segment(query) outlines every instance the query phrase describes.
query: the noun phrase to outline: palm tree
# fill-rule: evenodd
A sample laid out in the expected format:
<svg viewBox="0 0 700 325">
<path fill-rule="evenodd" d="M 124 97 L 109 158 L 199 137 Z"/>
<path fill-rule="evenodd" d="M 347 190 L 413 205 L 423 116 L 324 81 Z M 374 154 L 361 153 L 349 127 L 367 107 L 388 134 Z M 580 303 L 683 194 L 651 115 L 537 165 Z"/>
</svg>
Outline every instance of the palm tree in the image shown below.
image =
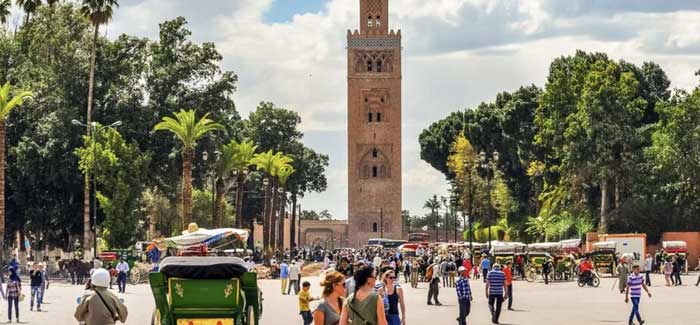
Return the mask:
<svg viewBox="0 0 700 325">
<path fill-rule="evenodd" d="M 25 19 L 25 25 L 28 24 L 31 15 L 35 13 L 41 4 L 41 0 L 16 0 L 16 5 L 24 10 L 26 14 Z"/>
<path fill-rule="evenodd" d="M 232 172 L 234 168 L 234 164 L 237 153 L 237 144 L 235 139 L 219 148 L 221 154 L 214 167 L 215 171 L 215 189 L 214 193 L 215 199 L 213 218 L 212 223 L 215 228 L 220 228 L 224 212 L 224 197 L 229 187 L 227 184 L 232 177 Z"/>
<path fill-rule="evenodd" d="M 12 6 L 11 0 L 0 0 L 0 21 L 3 25 L 7 23 L 7 19 L 11 13 L 10 10 Z"/>
<path fill-rule="evenodd" d="M 433 221 L 434 228 L 436 233 L 436 237 L 435 239 L 437 242 L 438 236 L 438 226 L 439 216 L 437 216 L 437 212 L 438 210 L 441 206 L 441 204 L 436 195 L 433 195 L 433 197 L 427 200 L 424 205 L 424 208 L 432 210 L 431 211 L 431 218 Z"/>
<path fill-rule="evenodd" d="M 91 52 L 89 72 L 88 98 L 87 107 L 87 123 L 89 126 L 92 121 L 92 107 L 93 97 L 94 79 L 96 55 L 96 49 L 100 25 L 107 24 L 112 18 L 113 12 L 113 8 L 118 7 L 119 5 L 117 0 L 82 0 L 82 4 L 80 11 L 82 15 L 90 20 L 93 25 L 94 29 L 93 39 Z"/>
<path fill-rule="evenodd" d="M 277 246 L 280 250 L 284 250 L 284 223 L 286 210 L 285 209 L 287 200 L 286 195 L 285 186 L 289 177 L 296 171 L 293 167 L 287 163 L 283 163 L 278 169 L 277 174 L 277 180 L 279 184 L 280 200 L 280 214 L 278 226 Z"/>
<path fill-rule="evenodd" d="M 556 217 L 550 214 L 548 215 L 542 215 L 535 217 L 528 217 L 526 224 L 528 227 L 526 230 L 528 233 L 539 238 L 543 237 L 544 241 L 548 241 L 549 237 L 549 232 L 551 229 L 551 225 L 556 221 Z"/>
<path fill-rule="evenodd" d="M 251 161 L 251 164 L 256 165 L 257 169 L 265 173 L 266 186 L 265 201 L 265 207 L 263 215 L 263 229 L 264 227 L 263 243 L 264 249 L 269 255 L 272 251 L 271 243 L 274 243 L 274 229 L 275 222 L 274 218 L 275 204 L 275 181 L 279 168 L 286 164 L 290 164 L 293 160 L 289 156 L 284 156 L 281 152 L 273 153 L 271 149 L 267 152 L 256 154 Z"/>
<path fill-rule="evenodd" d="M 29 98 L 34 95 L 28 91 L 21 91 L 10 98 L 10 93 L 11 87 L 9 81 L 0 88 L 0 242 L 5 247 L 4 243 L 5 233 L 5 204 L 4 200 L 5 196 L 4 192 L 5 184 L 5 153 L 6 131 L 6 125 L 5 121 L 13 109 L 21 105 L 25 99 Z"/>
<path fill-rule="evenodd" d="M 154 131 L 171 131 L 182 143 L 183 172 L 182 181 L 182 205 L 183 209 L 182 224 L 183 228 L 187 227 L 192 219 L 192 162 L 194 155 L 194 150 L 197 140 L 209 132 L 217 130 L 224 130 L 223 126 L 207 118 L 209 114 L 207 113 L 198 120 L 196 118 L 196 112 L 193 108 L 192 110 L 182 110 L 174 114 L 175 118 L 169 117 L 163 117 L 161 122 L 155 125 Z"/>
<path fill-rule="evenodd" d="M 87 125 L 92 126 L 92 109 L 94 80 L 95 60 L 98 32 L 100 24 L 106 24 L 112 17 L 112 7 L 118 7 L 117 0 L 82 0 L 82 5 L 80 9 L 81 14 L 92 22 L 94 30 L 93 42 L 91 52 L 89 76 L 87 110 Z M 83 221 L 84 225 L 84 243 L 89 243 L 90 237 L 90 186 L 89 177 L 85 176 L 84 193 Z M 92 131 L 91 127 L 87 127 L 87 136 L 89 137 Z M 33 0 L 17 0 L 18 2 L 23 1 L 35 1 Z M 88 246 L 83 243 L 84 248 Z M 29 12 L 28 11 L 27 20 L 28 21 Z"/>
<path fill-rule="evenodd" d="M 235 200 L 236 208 L 236 226 L 239 228 L 243 228 L 243 200 L 246 180 L 249 166 L 252 165 L 251 161 L 256 152 L 257 148 L 253 141 L 244 141 L 237 144 L 236 155 L 235 157 L 233 170 L 236 176 L 236 196 Z"/>
</svg>

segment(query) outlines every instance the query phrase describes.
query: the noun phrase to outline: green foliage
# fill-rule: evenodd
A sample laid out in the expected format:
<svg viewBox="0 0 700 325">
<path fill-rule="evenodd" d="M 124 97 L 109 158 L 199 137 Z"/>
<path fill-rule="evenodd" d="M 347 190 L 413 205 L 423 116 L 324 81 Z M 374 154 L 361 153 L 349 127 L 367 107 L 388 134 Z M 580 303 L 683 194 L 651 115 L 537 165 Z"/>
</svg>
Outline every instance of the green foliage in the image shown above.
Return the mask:
<svg viewBox="0 0 700 325">
<path fill-rule="evenodd" d="M 101 222 L 103 229 L 109 230 L 102 234 L 110 247 L 124 248 L 143 238 L 145 221 L 140 205 L 141 194 L 146 176 L 146 172 L 151 159 L 132 144 L 128 144 L 116 130 L 111 128 L 100 129 L 98 125 L 94 143 L 90 137 L 84 137 L 84 146 L 76 149 L 75 153 L 79 158 L 79 167 L 83 174 L 94 170 L 97 186 L 97 197 L 104 220 Z"/>
<path fill-rule="evenodd" d="M 313 210 L 305 210 L 300 212 L 300 216 L 301 220 L 333 220 L 333 217 L 328 210 L 322 210 L 321 212 L 317 212 Z"/>
<path fill-rule="evenodd" d="M 181 141 L 184 148 L 187 149 L 193 149 L 196 144 L 196 141 L 206 134 L 216 130 L 222 130 L 225 128 L 220 124 L 208 118 L 209 113 L 205 113 L 200 119 L 196 119 L 196 109 L 186 110 L 183 109 L 174 114 L 175 118 L 169 117 L 163 117 L 161 122 L 154 126 L 154 131 L 170 131 Z"/>
</svg>

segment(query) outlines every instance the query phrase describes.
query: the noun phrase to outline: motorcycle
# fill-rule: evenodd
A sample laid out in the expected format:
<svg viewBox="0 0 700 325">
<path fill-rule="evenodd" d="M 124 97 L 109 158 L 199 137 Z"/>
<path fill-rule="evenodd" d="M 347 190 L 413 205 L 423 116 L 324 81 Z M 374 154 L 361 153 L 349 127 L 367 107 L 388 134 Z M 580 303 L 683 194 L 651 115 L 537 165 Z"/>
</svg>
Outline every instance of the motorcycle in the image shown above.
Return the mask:
<svg viewBox="0 0 700 325">
<path fill-rule="evenodd" d="M 594 287 L 598 287 L 600 284 L 600 280 L 598 276 L 594 273 L 589 271 L 588 276 L 580 275 L 577 282 L 579 287 L 583 287 L 587 285 Z"/>
</svg>

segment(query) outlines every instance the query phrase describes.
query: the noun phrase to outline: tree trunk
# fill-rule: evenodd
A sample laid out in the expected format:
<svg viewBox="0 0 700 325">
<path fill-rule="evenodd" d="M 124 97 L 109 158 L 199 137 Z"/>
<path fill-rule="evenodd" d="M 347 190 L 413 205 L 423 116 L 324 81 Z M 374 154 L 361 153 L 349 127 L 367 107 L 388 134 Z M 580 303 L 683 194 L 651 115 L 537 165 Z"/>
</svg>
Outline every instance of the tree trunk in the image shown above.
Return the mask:
<svg viewBox="0 0 700 325">
<path fill-rule="evenodd" d="M 187 229 L 188 226 L 192 219 L 192 169 L 193 149 L 189 148 L 183 148 L 183 171 L 182 198 L 182 208 L 183 210 L 182 229 Z"/>
<path fill-rule="evenodd" d="M 599 225 L 597 230 L 599 234 L 606 234 L 608 230 L 608 185 L 607 179 L 604 178 L 601 182 L 600 186 L 601 194 L 600 216 L 600 220 Z"/>
<path fill-rule="evenodd" d="M 244 222 L 242 214 L 243 214 L 243 198 L 244 192 L 245 178 L 240 171 L 237 175 L 237 180 L 238 186 L 237 184 L 236 199 L 236 225 L 239 229 L 243 228 Z"/>
<path fill-rule="evenodd" d="M 269 227 L 270 235 L 270 244 L 273 255 L 275 253 L 278 247 L 277 246 L 276 226 L 277 224 L 277 205 L 278 199 L 277 188 L 274 184 L 271 188 L 271 196 L 270 201 L 271 199 L 270 216 L 270 229 Z"/>
<path fill-rule="evenodd" d="M 297 200 L 297 196 L 296 194 L 292 194 L 291 198 L 292 206 L 292 212 L 290 222 L 290 249 L 296 247 L 297 243 L 296 236 L 296 218 L 297 208 L 296 204 Z"/>
<path fill-rule="evenodd" d="M 615 205 L 614 209 L 615 209 L 619 208 L 621 203 L 619 202 L 621 201 L 620 194 L 620 178 L 619 176 L 615 176 Z"/>
<path fill-rule="evenodd" d="M 265 189 L 265 202 L 263 214 L 263 251 L 267 256 L 269 258 L 270 249 L 269 245 L 270 241 L 270 216 L 269 211 L 271 207 L 270 196 L 270 190 L 273 185 L 268 183 L 268 185 Z"/>
<path fill-rule="evenodd" d="M 88 93 L 86 125 L 87 125 L 87 135 L 90 136 L 92 131 L 91 127 L 92 123 L 92 106 L 93 98 L 94 80 L 96 56 L 96 48 L 98 36 L 99 25 L 95 25 L 94 28 L 93 42 L 91 51 L 89 73 Z M 89 173 L 85 176 L 84 193 L 83 226 L 83 257 L 89 256 L 89 243 L 91 242 L 90 223 L 90 194 Z"/>
<path fill-rule="evenodd" d="M 215 185 L 215 203 L 213 221 L 214 228 L 221 228 L 224 215 L 224 205 L 225 185 L 223 180 L 221 177 L 217 177 Z"/>
<path fill-rule="evenodd" d="M 6 250 L 5 239 L 5 224 L 6 220 L 5 215 L 5 170 L 6 166 L 5 161 L 6 160 L 5 155 L 6 129 L 6 123 L 4 119 L 0 121 L 0 243 L 2 246 L 2 251 L 1 254 L 4 261 L 6 257 L 5 254 Z"/>
<path fill-rule="evenodd" d="M 277 240 L 277 244 L 278 248 L 282 253 L 285 248 L 284 242 L 285 244 L 285 225 L 284 221 L 285 221 L 286 196 L 286 192 L 279 193 L 280 199 L 278 203 L 279 209 L 278 225 Z"/>
</svg>

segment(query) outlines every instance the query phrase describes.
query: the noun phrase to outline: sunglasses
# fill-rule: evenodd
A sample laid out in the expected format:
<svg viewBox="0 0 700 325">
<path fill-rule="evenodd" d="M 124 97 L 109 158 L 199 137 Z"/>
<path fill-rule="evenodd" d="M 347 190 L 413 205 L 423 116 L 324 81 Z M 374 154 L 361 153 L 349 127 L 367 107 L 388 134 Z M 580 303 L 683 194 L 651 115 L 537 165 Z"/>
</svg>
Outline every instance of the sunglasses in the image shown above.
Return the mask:
<svg viewBox="0 0 700 325">
<path fill-rule="evenodd" d="M 393 280 L 396 278 L 393 276 L 388 277 L 386 278 L 389 279 Z"/>
</svg>

